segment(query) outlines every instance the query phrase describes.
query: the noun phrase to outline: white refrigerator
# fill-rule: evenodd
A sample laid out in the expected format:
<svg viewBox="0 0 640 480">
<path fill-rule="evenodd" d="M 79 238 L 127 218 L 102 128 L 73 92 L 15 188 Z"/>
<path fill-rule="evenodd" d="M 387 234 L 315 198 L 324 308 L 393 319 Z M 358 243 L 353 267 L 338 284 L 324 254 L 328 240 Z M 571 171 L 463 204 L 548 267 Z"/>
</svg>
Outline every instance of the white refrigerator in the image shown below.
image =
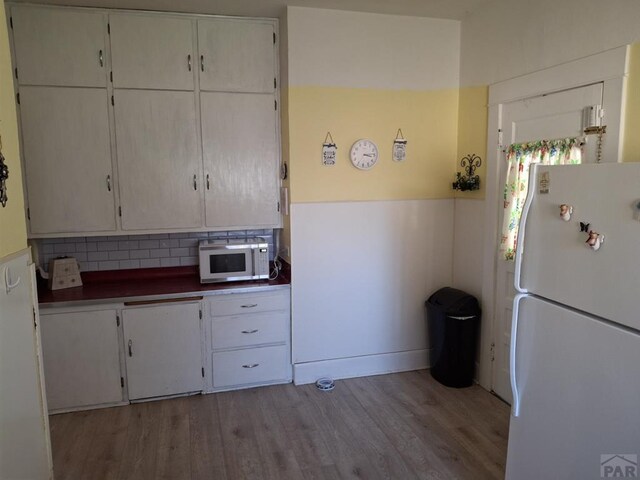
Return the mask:
<svg viewBox="0 0 640 480">
<path fill-rule="evenodd" d="M 513 398 L 509 436 L 506 475 L 508 480 L 638 478 L 638 459 L 640 455 L 640 164 L 598 164 L 574 166 L 535 166 L 530 177 L 529 192 L 521 218 L 515 269 L 516 296 L 513 309 L 510 369 Z M 561 205 L 565 205 L 570 215 L 561 215 Z M 591 245 L 587 244 L 589 232 L 593 232 Z"/>
</svg>

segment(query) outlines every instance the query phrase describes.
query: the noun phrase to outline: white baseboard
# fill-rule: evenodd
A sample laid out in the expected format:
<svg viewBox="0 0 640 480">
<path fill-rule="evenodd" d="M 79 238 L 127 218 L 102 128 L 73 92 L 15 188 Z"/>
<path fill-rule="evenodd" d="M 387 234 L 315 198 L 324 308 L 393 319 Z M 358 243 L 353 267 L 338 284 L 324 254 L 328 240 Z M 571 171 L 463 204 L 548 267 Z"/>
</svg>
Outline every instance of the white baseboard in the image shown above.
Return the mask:
<svg viewBox="0 0 640 480">
<path fill-rule="evenodd" d="M 313 383 L 321 377 L 328 377 L 334 379 L 341 379 L 423 369 L 428 368 L 429 364 L 429 349 L 417 350 L 384 354 L 363 356 L 294 364 L 293 368 L 294 384 L 299 385 Z"/>
</svg>

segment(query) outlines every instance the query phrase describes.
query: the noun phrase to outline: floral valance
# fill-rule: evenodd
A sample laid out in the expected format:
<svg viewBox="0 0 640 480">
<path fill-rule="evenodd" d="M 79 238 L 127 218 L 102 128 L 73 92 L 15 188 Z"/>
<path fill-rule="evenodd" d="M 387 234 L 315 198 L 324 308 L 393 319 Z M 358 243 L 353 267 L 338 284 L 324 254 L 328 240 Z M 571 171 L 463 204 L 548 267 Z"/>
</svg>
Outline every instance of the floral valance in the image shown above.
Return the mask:
<svg viewBox="0 0 640 480">
<path fill-rule="evenodd" d="M 517 241 L 518 228 L 523 206 L 526 198 L 529 180 L 529 172 L 531 164 L 538 163 L 548 165 L 581 164 L 582 158 L 582 141 L 576 137 L 556 140 L 547 140 L 510 145 L 506 152 L 507 170 L 506 181 L 504 189 L 504 209 L 502 233 L 500 241 L 500 252 L 504 259 L 513 260 L 515 253 Z"/>
</svg>

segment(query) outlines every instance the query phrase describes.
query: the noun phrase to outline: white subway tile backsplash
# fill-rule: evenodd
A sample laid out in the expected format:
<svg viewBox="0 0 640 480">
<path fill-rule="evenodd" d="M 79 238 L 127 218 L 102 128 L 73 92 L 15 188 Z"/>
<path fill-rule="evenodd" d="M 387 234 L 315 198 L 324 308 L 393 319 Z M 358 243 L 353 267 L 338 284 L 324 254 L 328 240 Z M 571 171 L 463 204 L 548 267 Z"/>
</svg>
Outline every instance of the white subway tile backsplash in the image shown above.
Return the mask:
<svg viewBox="0 0 640 480">
<path fill-rule="evenodd" d="M 108 252 L 109 258 L 109 260 L 127 260 L 130 258 L 130 254 L 128 250 L 123 250 L 125 251 L 112 251 Z"/>
<path fill-rule="evenodd" d="M 88 261 L 103 261 L 108 260 L 108 252 L 88 252 Z"/>
<path fill-rule="evenodd" d="M 105 270 L 116 270 L 120 268 L 119 263 L 119 261 L 107 261 L 103 262 L 99 262 L 98 265 L 98 270 L 104 271 Z"/>
<path fill-rule="evenodd" d="M 162 239 L 164 240 L 159 240 L 159 247 L 162 248 L 175 248 L 180 246 L 180 241 L 182 240 L 174 239 Z"/>
<path fill-rule="evenodd" d="M 141 259 L 140 262 L 140 267 L 143 268 L 156 268 L 161 266 L 160 263 L 160 259 Z"/>
<path fill-rule="evenodd" d="M 188 256 L 190 257 L 181 257 L 180 260 L 180 265 L 183 266 L 188 266 L 197 265 L 199 260 L 198 257 Z"/>
<path fill-rule="evenodd" d="M 99 242 L 97 243 L 97 247 L 98 251 L 108 251 L 117 250 L 118 248 L 118 242 L 116 241 L 107 241 L 103 242 Z M 110 238 L 112 237 L 107 237 Z"/>
<path fill-rule="evenodd" d="M 137 249 L 139 245 L 138 241 L 128 240 L 126 241 L 119 241 L 118 244 L 118 249 L 121 250 L 130 250 Z"/>
<path fill-rule="evenodd" d="M 119 262 L 119 269 L 133 269 L 140 268 L 140 261 L 138 260 L 123 260 Z"/>
<path fill-rule="evenodd" d="M 180 259 L 178 258 L 166 257 L 168 258 L 164 258 L 160 259 L 160 263 L 162 267 L 167 267 L 180 266 Z"/>
<path fill-rule="evenodd" d="M 150 257 L 161 258 L 169 257 L 170 255 L 170 250 L 168 249 L 154 249 L 150 250 Z"/>
<path fill-rule="evenodd" d="M 170 256 L 173 257 L 177 257 L 188 256 L 189 254 L 189 249 L 187 248 L 173 248 L 171 249 L 170 250 Z"/>
<path fill-rule="evenodd" d="M 198 244 L 199 240 L 198 238 L 192 238 L 188 239 L 180 239 L 179 242 L 179 246 L 181 247 L 185 247 L 189 248 L 190 247 L 194 247 Z"/>
<path fill-rule="evenodd" d="M 98 262 L 80 262 L 80 264 L 79 264 L 81 272 L 92 271 L 98 270 Z"/>
<path fill-rule="evenodd" d="M 54 253 L 58 254 L 73 253 L 75 252 L 75 244 L 69 244 L 64 243 L 60 244 L 55 244 L 53 245 L 54 249 Z"/>
<path fill-rule="evenodd" d="M 130 251 L 130 258 L 133 259 L 146 259 L 150 258 L 150 251 L 148 250 L 134 250 Z"/>
<path fill-rule="evenodd" d="M 65 255 L 76 257 L 83 272 L 91 271 L 139 268 L 152 268 L 172 266 L 190 266 L 198 264 L 198 243 L 203 239 L 254 236 L 263 237 L 269 244 L 271 257 L 273 257 L 273 230 L 255 230 L 180 233 L 170 234 L 130 235 L 98 237 L 80 237 L 49 239 L 41 239 L 33 242 L 38 251 L 41 265 L 47 271 L 50 259 Z"/>
</svg>

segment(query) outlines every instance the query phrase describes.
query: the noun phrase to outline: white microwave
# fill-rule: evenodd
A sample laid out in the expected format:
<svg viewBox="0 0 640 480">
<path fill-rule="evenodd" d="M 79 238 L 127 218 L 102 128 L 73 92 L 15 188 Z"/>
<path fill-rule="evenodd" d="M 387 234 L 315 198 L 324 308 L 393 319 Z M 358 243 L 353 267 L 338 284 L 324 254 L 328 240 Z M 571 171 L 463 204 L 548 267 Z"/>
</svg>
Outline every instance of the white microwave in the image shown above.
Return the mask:
<svg viewBox="0 0 640 480">
<path fill-rule="evenodd" d="M 256 237 L 248 238 L 232 238 L 201 241 L 199 245 L 199 266 L 201 283 L 223 282 L 232 281 L 269 279 L 269 260 L 268 243 L 262 238 Z"/>
</svg>

